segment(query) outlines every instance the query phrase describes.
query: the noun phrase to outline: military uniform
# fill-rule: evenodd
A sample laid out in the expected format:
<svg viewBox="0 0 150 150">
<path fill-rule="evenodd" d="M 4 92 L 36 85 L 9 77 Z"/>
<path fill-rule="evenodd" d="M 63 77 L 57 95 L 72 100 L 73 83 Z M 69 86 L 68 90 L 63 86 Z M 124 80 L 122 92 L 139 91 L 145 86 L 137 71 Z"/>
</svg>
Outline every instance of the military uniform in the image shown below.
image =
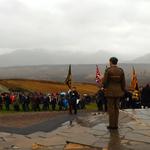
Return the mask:
<svg viewBox="0 0 150 150">
<path fill-rule="evenodd" d="M 109 118 L 109 127 L 112 128 L 118 128 L 118 124 L 119 110 L 119 104 L 120 98 L 124 95 L 125 87 L 125 77 L 123 69 L 120 68 L 115 65 L 112 65 L 112 66 L 106 69 L 103 81 L 103 83 L 105 91 L 105 95 L 107 99 L 107 103 Z"/>
</svg>

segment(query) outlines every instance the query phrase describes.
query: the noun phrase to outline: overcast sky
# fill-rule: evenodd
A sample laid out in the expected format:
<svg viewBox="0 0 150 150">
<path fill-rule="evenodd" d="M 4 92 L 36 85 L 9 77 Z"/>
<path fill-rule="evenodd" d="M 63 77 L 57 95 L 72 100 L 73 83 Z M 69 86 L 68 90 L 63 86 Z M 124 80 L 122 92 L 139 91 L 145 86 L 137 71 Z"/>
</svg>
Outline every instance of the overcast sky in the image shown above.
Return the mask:
<svg viewBox="0 0 150 150">
<path fill-rule="evenodd" d="M 126 56 L 134 57 L 145 54 L 150 52 L 150 0 L 0 0 L 0 53 L 10 52 L 16 49 L 22 49 L 43 48 L 47 49 L 51 51 L 59 51 L 63 50 L 74 51 L 92 52 L 100 50 L 106 51 L 117 52 Z"/>
</svg>

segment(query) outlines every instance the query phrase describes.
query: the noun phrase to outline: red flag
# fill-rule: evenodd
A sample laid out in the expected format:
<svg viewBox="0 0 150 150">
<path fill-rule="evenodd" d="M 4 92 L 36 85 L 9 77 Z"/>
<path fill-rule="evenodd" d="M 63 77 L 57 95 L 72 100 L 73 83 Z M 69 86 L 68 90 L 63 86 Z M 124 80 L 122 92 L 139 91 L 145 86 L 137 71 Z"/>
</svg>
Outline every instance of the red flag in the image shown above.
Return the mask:
<svg viewBox="0 0 150 150">
<path fill-rule="evenodd" d="M 96 65 L 96 83 L 98 84 L 102 84 L 103 75 L 101 74 L 99 70 L 98 65 Z"/>
</svg>

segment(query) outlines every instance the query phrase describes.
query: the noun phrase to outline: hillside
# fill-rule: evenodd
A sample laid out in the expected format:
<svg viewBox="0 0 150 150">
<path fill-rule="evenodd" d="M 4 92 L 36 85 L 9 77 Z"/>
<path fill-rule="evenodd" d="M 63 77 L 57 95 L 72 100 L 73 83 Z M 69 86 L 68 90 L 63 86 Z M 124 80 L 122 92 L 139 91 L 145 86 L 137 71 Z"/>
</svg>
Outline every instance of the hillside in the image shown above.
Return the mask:
<svg viewBox="0 0 150 150">
<path fill-rule="evenodd" d="M 33 80 L 25 80 L 17 79 L 19 80 L 12 79 L 10 80 L 0 80 L 0 84 L 5 87 L 9 89 L 10 88 L 20 88 L 25 89 L 31 91 L 35 91 L 47 93 L 55 92 L 68 91 L 68 87 L 64 84 L 63 83 L 47 81 Z M 97 86 L 93 84 L 79 83 L 74 83 L 73 86 L 76 86 L 78 91 L 82 94 L 86 93 L 91 94 L 95 94 L 97 92 L 98 88 Z"/>
<path fill-rule="evenodd" d="M 38 66 L 34 66 L 14 67 L 6 67 L 0 68 L 0 79 L 21 79 L 40 80 L 53 81 L 64 82 L 68 72 L 68 65 L 39 65 L 41 66 L 36 65 Z M 95 84 L 95 80 L 96 66 L 95 64 L 84 64 L 80 65 L 72 65 L 72 70 L 73 82 L 78 82 L 91 83 Z M 130 84 L 131 77 L 132 71 L 132 67 L 134 66 L 136 71 L 139 82 L 141 85 L 146 84 L 149 82 L 150 82 L 150 64 L 118 64 L 124 69 L 126 76 L 127 84 Z M 99 67 L 100 70 L 103 74 L 107 66 L 105 64 L 100 64 Z"/>
</svg>

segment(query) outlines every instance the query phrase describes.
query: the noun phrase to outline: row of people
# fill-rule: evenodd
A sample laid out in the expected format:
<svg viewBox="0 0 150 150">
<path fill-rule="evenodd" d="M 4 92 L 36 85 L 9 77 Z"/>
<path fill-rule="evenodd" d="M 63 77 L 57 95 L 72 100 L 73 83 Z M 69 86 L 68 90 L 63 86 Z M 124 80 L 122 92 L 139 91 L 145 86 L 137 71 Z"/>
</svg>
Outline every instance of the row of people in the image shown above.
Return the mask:
<svg viewBox="0 0 150 150">
<path fill-rule="evenodd" d="M 0 96 L 0 110 L 1 110 L 5 107 L 6 111 L 10 111 L 10 106 L 13 106 L 14 111 L 20 111 L 22 106 L 22 111 L 31 111 L 29 110 L 35 111 L 45 110 L 44 111 L 50 110 L 50 106 L 53 111 L 55 111 L 57 106 L 59 110 L 68 110 L 69 108 L 69 111 L 72 115 L 72 111 L 74 108 L 74 113 L 76 114 L 77 113 L 77 109 L 81 109 L 85 108 L 85 104 L 89 103 L 92 101 L 91 97 L 85 94 L 82 98 L 80 96 L 75 87 L 74 88 L 66 93 L 65 92 L 48 94 L 47 95 L 40 93 L 25 93 L 27 94 L 21 93 L 2 93 Z M 148 107 L 149 109 L 150 105 L 150 87 L 148 83 L 146 86 L 142 88 L 140 92 L 138 91 L 126 91 L 124 96 L 120 100 L 120 108 L 124 109 L 135 108 Z M 100 89 L 96 96 L 96 103 L 99 111 L 107 111 L 107 100 L 104 93 L 104 89 Z"/>
<path fill-rule="evenodd" d="M 89 101 L 88 97 L 87 100 L 84 97 L 81 101 L 80 96 L 75 87 L 74 88 L 66 93 L 65 92 L 48 94 L 38 93 L 21 93 L 23 92 L 17 93 L 2 93 L 0 96 L 0 110 L 4 109 L 5 107 L 6 111 L 9 111 L 11 107 L 12 110 L 12 106 L 15 111 L 20 111 L 21 109 L 26 112 L 31 110 L 34 111 L 38 111 L 42 110 L 45 111 L 50 110 L 50 106 L 53 111 L 55 111 L 57 106 L 59 110 L 68 110 L 69 108 L 69 112 L 72 113 L 73 108 L 74 110 L 75 115 L 77 113 L 77 109 L 83 109 L 85 106 L 85 101 Z"/>
</svg>

